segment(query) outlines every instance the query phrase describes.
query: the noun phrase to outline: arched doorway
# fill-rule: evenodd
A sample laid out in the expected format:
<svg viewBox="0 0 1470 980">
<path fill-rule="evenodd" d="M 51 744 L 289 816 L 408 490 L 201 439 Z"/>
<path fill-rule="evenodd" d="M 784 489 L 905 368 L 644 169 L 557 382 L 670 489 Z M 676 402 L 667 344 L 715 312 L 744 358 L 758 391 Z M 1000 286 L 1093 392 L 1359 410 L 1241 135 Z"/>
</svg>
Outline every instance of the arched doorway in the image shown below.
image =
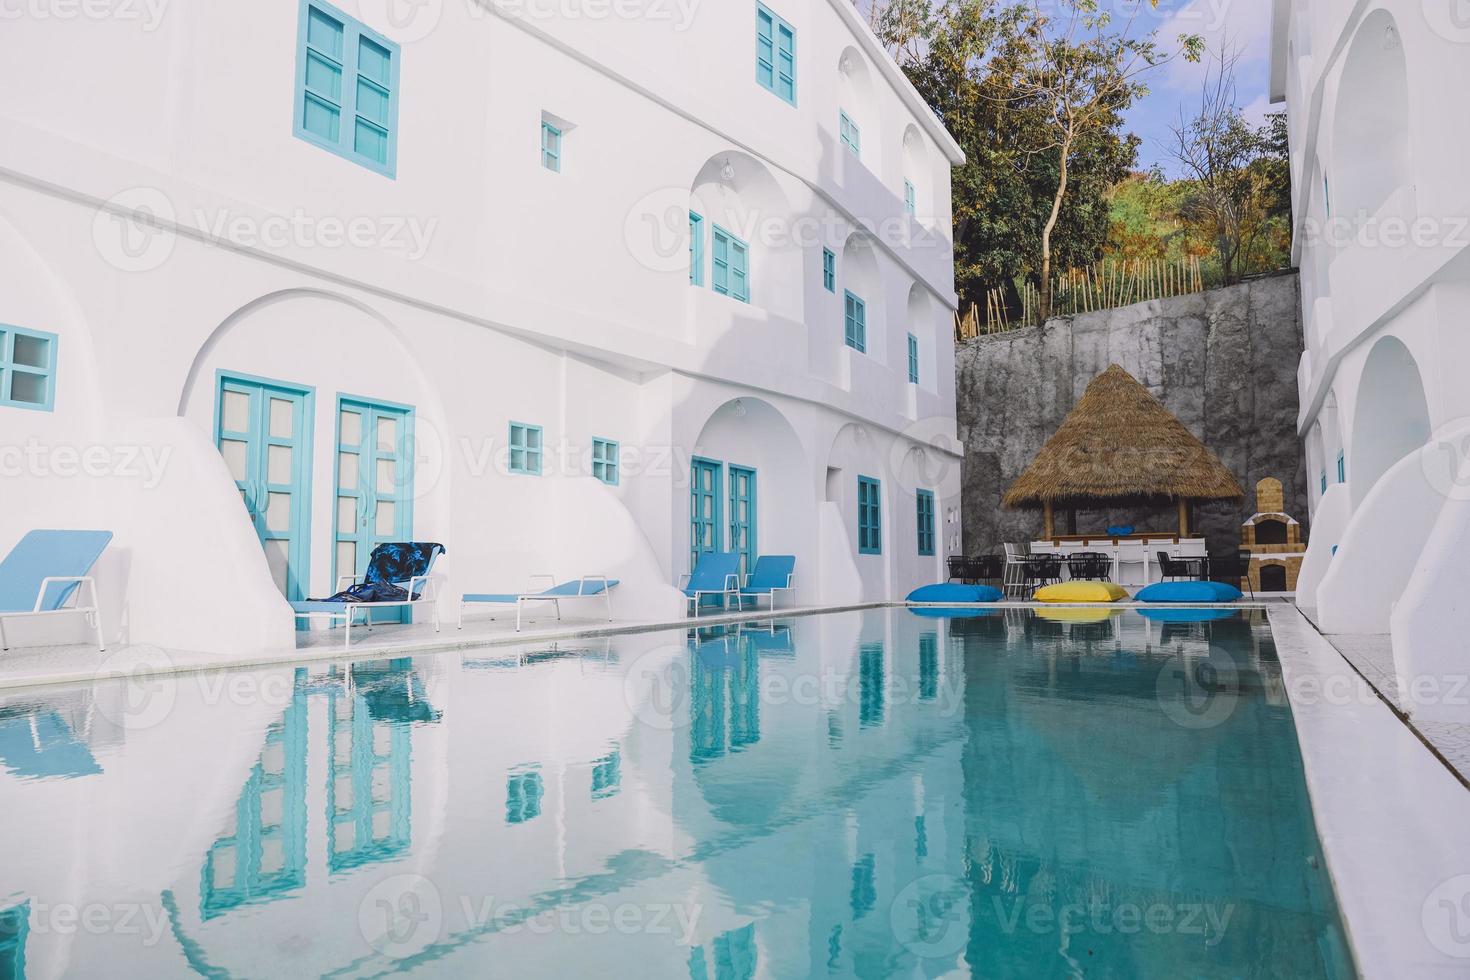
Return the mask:
<svg viewBox="0 0 1470 980">
<path fill-rule="evenodd" d="M 1350 497 L 1355 510 L 1377 482 L 1389 468 L 1426 442 L 1430 433 L 1429 414 L 1421 375 L 1414 358 L 1406 346 L 1395 337 L 1388 336 L 1379 340 L 1370 351 L 1360 381 L 1352 420 Z"/>
</svg>

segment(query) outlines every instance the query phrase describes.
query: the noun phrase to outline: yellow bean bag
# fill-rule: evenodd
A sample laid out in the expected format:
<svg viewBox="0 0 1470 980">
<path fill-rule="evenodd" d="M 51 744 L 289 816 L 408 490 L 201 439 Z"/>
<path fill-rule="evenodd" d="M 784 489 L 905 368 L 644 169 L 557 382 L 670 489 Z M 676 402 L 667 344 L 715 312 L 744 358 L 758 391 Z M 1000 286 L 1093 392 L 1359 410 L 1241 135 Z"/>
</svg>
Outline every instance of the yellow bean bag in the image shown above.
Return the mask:
<svg viewBox="0 0 1470 980">
<path fill-rule="evenodd" d="M 1047 586 L 1037 591 L 1034 596 L 1035 601 L 1053 603 L 1092 602 L 1114 602 L 1126 597 L 1128 593 L 1124 588 L 1116 584 L 1109 582 L 1079 580 L 1060 583 Z"/>
</svg>

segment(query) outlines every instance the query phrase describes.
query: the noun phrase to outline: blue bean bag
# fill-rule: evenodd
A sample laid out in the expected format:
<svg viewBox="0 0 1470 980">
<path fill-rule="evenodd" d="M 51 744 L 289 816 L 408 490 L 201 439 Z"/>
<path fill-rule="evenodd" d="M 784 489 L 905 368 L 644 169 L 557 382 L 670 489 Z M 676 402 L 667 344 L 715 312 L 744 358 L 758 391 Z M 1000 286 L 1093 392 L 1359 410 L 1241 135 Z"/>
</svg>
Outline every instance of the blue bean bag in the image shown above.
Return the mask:
<svg viewBox="0 0 1470 980">
<path fill-rule="evenodd" d="M 1184 623 L 1196 623 L 1222 620 L 1241 615 L 1238 610 L 1214 608 L 1210 609 L 1168 608 L 1141 608 L 1136 611 L 1142 617 L 1157 622 Z"/>
<path fill-rule="evenodd" d="M 975 585 L 947 582 L 920 587 L 907 596 L 908 602 L 937 603 L 975 603 L 1000 601 L 1003 597 L 1001 590 L 989 585 Z"/>
<path fill-rule="evenodd" d="M 1135 597 L 1137 601 L 1149 603 L 1209 603 L 1232 602 L 1242 598 L 1240 589 L 1225 583 L 1204 581 L 1171 581 L 1152 584 L 1140 590 Z"/>
</svg>

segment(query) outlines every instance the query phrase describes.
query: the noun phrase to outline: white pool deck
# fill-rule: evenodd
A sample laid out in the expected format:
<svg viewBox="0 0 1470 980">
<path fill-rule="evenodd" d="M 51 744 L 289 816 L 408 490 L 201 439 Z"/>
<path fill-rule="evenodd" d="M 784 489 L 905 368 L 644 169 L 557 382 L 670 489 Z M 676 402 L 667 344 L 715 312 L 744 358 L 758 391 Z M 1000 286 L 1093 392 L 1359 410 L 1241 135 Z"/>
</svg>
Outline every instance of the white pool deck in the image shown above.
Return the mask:
<svg viewBox="0 0 1470 980">
<path fill-rule="evenodd" d="M 1339 644 L 1319 633 L 1299 608 L 1287 602 L 1268 600 L 1219 608 L 1266 608 L 1292 707 L 1317 827 L 1360 974 L 1368 978 L 1470 977 L 1470 790 L 1444 754 L 1431 751 L 1424 733 L 1408 726 L 1382 687 L 1382 649 L 1370 642 Z M 224 661 L 210 655 L 141 646 L 121 646 L 102 654 L 90 646 L 20 647 L 0 656 L 0 691 L 167 673 L 189 673 L 293 663 L 361 660 L 502 647 L 507 654 L 563 641 L 658 629 L 678 629 L 905 604 L 880 602 L 838 607 L 809 607 L 706 616 L 663 622 L 633 622 L 541 615 L 517 633 L 512 618 L 470 618 L 462 630 L 447 622 L 437 634 L 430 624 L 355 629 L 351 650 L 343 650 L 340 631 L 304 633 L 297 646 Z M 1036 603 L 1008 602 L 964 607 L 976 609 L 1057 608 Z M 1107 608 L 1140 608 L 1138 603 L 1114 603 Z"/>
</svg>

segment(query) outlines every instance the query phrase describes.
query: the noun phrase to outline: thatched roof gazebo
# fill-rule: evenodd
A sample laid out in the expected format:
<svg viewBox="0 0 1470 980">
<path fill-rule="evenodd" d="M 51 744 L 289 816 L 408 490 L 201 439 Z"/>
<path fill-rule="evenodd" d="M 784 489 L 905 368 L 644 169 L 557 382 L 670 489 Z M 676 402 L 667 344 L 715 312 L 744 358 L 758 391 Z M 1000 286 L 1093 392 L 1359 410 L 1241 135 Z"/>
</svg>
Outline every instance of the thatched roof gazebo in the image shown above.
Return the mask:
<svg viewBox="0 0 1470 980">
<path fill-rule="evenodd" d="M 1234 477 L 1218 458 L 1128 372 L 1115 363 L 1089 383 L 1087 389 L 1060 426 L 1005 495 L 1003 502 L 1007 508 L 1043 508 L 1046 538 L 1054 537 L 1054 511 L 1057 506 L 1067 507 L 1177 502 L 1181 537 L 1188 535 L 1188 504 L 1193 500 L 1242 499 L 1245 495 Z"/>
</svg>

